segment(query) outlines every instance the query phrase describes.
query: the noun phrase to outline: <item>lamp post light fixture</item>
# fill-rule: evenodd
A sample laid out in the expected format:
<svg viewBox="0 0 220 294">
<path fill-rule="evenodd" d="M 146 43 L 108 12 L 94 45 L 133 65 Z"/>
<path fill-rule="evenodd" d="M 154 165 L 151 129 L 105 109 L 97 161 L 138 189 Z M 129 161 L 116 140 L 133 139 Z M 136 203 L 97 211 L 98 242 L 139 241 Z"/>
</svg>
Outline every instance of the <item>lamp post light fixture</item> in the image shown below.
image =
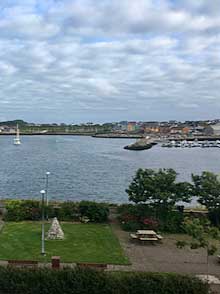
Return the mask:
<svg viewBox="0 0 220 294">
<path fill-rule="evenodd" d="M 44 215 L 44 210 L 45 194 L 45 190 L 41 190 L 40 192 L 42 197 L 42 210 L 41 208 L 42 212 L 42 230 L 41 245 L 41 253 L 42 255 L 46 255 L 45 252 L 45 225 L 44 227 L 45 223 L 44 225 L 45 218 Z"/>
</svg>

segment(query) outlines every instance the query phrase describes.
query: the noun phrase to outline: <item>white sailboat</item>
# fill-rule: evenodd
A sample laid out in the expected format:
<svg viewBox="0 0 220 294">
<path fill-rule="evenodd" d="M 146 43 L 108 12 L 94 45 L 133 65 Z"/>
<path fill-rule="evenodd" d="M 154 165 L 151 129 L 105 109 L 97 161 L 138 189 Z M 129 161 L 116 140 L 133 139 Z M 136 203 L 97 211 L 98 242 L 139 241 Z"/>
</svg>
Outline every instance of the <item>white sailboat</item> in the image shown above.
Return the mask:
<svg viewBox="0 0 220 294">
<path fill-rule="evenodd" d="M 20 134 L 19 129 L 17 124 L 16 133 L 16 137 L 14 139 L 14 145 L 20 145 L 21 143 L 20 138 Z"/>
</svg>

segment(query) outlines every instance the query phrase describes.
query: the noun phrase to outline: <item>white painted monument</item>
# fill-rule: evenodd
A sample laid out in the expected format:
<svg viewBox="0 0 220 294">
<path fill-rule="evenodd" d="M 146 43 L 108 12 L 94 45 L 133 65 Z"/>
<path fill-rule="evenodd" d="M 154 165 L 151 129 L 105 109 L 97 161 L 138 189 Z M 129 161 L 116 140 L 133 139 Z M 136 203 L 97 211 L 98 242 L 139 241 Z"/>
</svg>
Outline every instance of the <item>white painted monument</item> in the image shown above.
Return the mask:
<svg viewBox="0 0 220 294">
<path fill-rule="evenodd" d="M 56 217 L 54 218 L 53 219 L 52 224 L 47 234 L 47 238 L 45 239 L 50 240 L 60 240 L 64 239 L 64 233 L 59 223 L 59 222 Z"/>
</svg>

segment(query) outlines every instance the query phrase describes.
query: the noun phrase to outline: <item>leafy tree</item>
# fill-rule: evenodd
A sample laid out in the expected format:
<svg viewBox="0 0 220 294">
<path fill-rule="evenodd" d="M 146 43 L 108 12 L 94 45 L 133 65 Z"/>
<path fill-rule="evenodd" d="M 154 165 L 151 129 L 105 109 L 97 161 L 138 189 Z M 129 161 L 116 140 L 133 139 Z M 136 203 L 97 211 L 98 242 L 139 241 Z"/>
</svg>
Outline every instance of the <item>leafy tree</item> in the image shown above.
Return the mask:
<svg viewBox="0 0 220 294">
<path fill-rule="evenodd" d="M 209 266 L 209 256 L 214 255 L 217 250 L 217 249 L 214 243 L 214 240 L 220 240 L 220 233 L 217 227 L 211 227 L 209 222 L 208 221 L 204 222 L 197 218 L 189 219 L 191 218 L 185 218 L 184 223 L 184 229 L 187 234 L 192 238 L 190 242 L 184 241 L 177 241 L 175 245 L 179 248 L 184 248 L 182 247 L 188 246 L 192 249 L 204 248 L 206 249 L 207 275 L 207 280 L 208 282 Z"/>
<path fill-rule="evenodd" d="M 172 207 L 179 201 L 189 202 L 191 197 L 192 191 L 192 184 L 185 182 L 176 182 L 177 173 L 172 169 L 159 169 L 159 171 L 155 171 L 151 169 L 138 169 L 134 178 L 129 187 L 126 191 L 129 196 L 129 200 L 137 203 L 142 202 L 146 202 L 151 203 L 156 206 L 160 206 L 166 208 Z"/>
<path fill-rule="evenodd" d="M 220 181 L 218 180 L 218 176 L 211 172 L 204 171 L 201 175 L 193 175 L 192 173 L 192 178 L 194 186 L 194 193 L 198 198 L 198 202 L 203 205 L 207 208 L 210 214 L 215 220 L 215 224 L 219 225 L 220 213 Z"/>
</svg>

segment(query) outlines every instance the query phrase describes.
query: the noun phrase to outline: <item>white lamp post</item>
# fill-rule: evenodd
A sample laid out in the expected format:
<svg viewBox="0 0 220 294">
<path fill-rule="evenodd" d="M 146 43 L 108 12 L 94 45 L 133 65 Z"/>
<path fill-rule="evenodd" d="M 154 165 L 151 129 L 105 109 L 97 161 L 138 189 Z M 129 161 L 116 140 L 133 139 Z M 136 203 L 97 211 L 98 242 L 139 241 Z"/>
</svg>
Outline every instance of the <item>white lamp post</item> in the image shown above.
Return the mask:
<svg viewBox="0 0 220 294">
<path fill-rule="evenodd" d="M 41 254 L 44 255 L 45 255 L 45 235 L 44 220 L 45 222 L 44 213 L 44 208 L 45 194 L 45 190 L 41 190 L 40 192 L 42 197 L 42 231 L 41 246 Z"/>
<path fill-rule="evenodd" d="M 48 221 L 48 205 L 49 201 L 48 194 L 48 185 L 49 181 L 48 183 L 50 172 L 48 172 L 50 171 L 46 172 L 46 185 L 45 189 L 46 203 L 47 210 L 46 211 L 46 218 Z"/>
<path fill-rule="evenodd" d="M 48 183 L 50 172 L 48 172 L 50 171 L 46 172 L 46 186 L 45 190 L 46 194 L 46 205 L 48 206 L 49 199 L 48 198 Z"/>
</svg>

